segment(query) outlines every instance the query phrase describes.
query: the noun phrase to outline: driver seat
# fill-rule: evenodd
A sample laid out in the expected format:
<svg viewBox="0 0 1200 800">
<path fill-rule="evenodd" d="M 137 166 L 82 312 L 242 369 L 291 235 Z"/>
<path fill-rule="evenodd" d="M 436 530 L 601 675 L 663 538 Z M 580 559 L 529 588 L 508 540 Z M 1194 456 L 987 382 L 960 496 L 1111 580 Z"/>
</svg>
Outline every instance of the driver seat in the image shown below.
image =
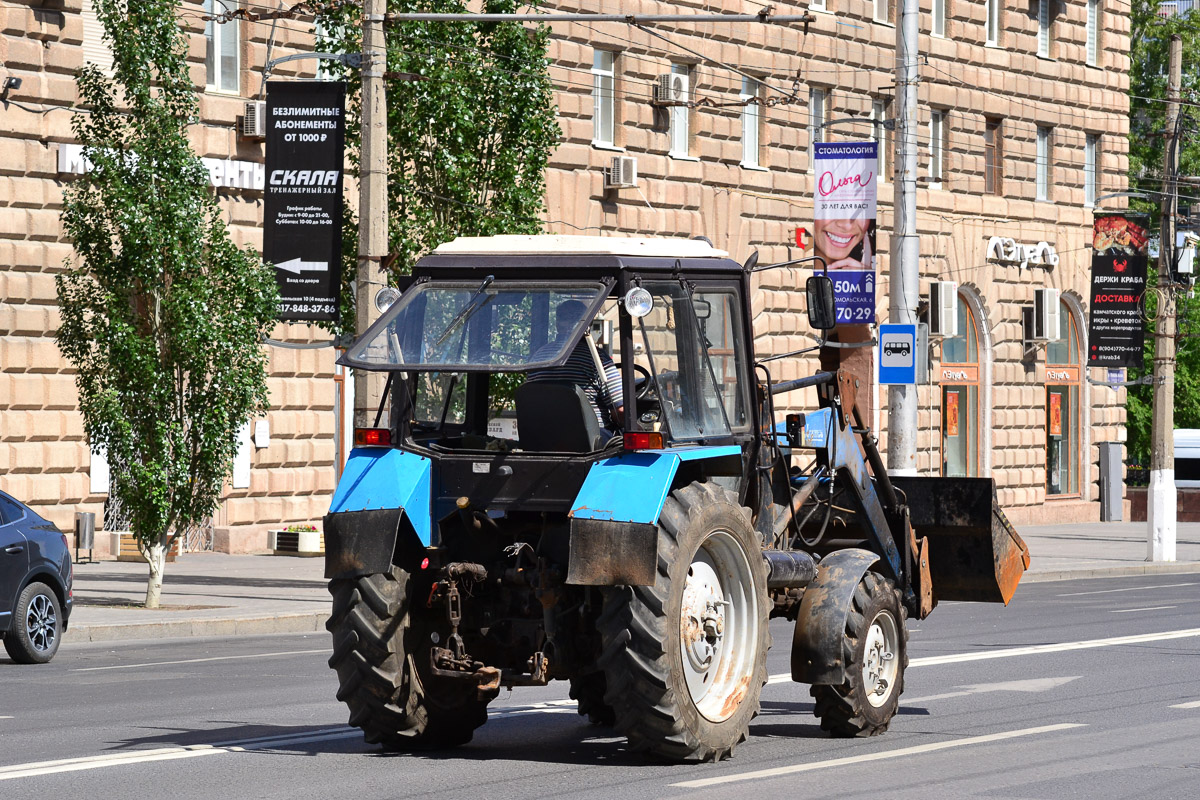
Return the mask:
<svg viewBox="0 0 1200 800">
<path fill-rule="evenodd" d="M 599 449 L 604 438 L 594 409 L 583 389 L 572 383 L 544 381 L 526 381 L 516 390 L 515 397 L 519 441 L 522 448 L 530 451 L 589 452 Z"/>
</svg>

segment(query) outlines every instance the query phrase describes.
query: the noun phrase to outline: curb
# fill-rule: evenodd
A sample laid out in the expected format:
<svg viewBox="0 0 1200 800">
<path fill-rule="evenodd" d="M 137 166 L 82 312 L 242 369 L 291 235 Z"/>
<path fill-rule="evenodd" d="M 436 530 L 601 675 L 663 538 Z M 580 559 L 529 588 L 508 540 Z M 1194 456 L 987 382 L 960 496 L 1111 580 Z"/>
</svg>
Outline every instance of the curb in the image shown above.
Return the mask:
<svg viewBox="0 0 1200 800">
<path fill-rule="evenodd" d="M 123 640 L 196 637 L 215 637 L 285 633 L 324 632 L 328 611 L 273 616 L 215 619 L 190 619 L 156 622 L 119 624 L 70 626 L 64 636 L 64 643 L 99 642 Z"/>
<path fill-rule="evenodd" d="M 1133 565 L 1039 571 L 1034 573 L 1026 572 L 1020 583 L 1032 583 L 1094 578 L 1142 576 L 1161 574 L 1193 574 L 1200 573 L 1200 562 L 1164 562 Z"/>
</svg>

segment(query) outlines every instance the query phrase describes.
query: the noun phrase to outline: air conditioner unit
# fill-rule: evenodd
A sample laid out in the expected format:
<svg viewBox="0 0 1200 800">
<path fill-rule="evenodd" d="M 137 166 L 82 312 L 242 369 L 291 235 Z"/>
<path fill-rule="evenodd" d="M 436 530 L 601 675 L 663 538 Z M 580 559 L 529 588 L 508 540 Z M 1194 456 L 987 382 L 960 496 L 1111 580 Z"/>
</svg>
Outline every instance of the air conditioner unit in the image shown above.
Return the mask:
<svg viewBox="0 0 1200 800">
<path fill-rule="evenodd" d="M 250 101 L 245 103 L 241 132 L 243 138 L 265 138 L 267 125 L 265 101 Z"/>
<path fill-rule="evenodd" d="M 958 284 L 953 281 L 934 281 L 930 287 L 929 330 L 930 335 L 949 337 L 959 336 L 958 325 Z"/>
<path fill-rule="evenodd" d="M 604 180 L 605 188 L 637 187 L 637 158 L 628 156 L 614 156 L 611 161 L 611 166 L 605 169 Z"/>
<path fill-rule="evenodd" d="M 670 73 L 660 75 L 654 90 L 654 103 L 659 104 L 678 104 L 687 103 L 689 98 L 689 75 Z"/>
<path fill-rule="evenodd" d="M 1033 341 L 1055 341 L 1059 340 L 1061 306 L 1060 297 L 1060 290 L 1051 288 L 1045 289 L 1035 289 L 1033 325 Z"/>
</svg>

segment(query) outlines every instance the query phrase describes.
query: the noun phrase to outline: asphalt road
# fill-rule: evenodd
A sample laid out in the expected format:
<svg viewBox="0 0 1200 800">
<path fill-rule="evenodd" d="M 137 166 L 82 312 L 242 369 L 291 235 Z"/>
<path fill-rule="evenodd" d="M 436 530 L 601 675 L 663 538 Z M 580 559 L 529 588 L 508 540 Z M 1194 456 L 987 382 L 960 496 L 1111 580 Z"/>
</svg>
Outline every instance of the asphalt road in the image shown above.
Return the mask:
<svg viewBox="0 0 1200 800">
<path fill-rule="evenodd" d="M 21 667 L 0 659 L 0 798 L 393 798 L 416 797 L 508 798 L 564 796 L 606 798 L 674 797 L 837 798 L 1195 798 L 1200 787 L 1200 576 L 1165 576 L 1042 583 L 1021 587 L 1011 607 L 945 603 L 926 621 L 910 623 L 910 665 L 900 714 L 886 735 L 866 740 L 831 740 L 817 727 L 806 687 L 787 681 L 790 626 L 777 620 L 762 711 L 735 757 L 720 764 L 662 765 L 625 753 L 620 739 L 576 716 L 563 684 L 502 694 L 472 744 L 446 753 L 416 756 L 383 754 L 345 726 L 345 713 L 334 697 L 336 678 L 324 663 L 330 649 L 325 635 L 290 635 L 66 646 L 49 666 Z"/>
</svg>

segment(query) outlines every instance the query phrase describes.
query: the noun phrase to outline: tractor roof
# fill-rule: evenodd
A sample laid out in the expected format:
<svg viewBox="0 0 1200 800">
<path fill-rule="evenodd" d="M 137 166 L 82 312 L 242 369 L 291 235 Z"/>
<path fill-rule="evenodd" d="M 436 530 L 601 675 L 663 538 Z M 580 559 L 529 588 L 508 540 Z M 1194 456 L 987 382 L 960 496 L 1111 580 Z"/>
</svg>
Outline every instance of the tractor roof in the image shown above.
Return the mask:
<svg viewBox="0 0 1200 800">
<path fill-rule="evenodd" d="M 648 238 L 608 236 L 553 235 L 499 235 L 487 237 L 460 237 L 433 250 L 435 255 L 602 255 L 671 258 L 726 258 L 729 254 L 702 240 L 677 238 Z"/>
</svg>

